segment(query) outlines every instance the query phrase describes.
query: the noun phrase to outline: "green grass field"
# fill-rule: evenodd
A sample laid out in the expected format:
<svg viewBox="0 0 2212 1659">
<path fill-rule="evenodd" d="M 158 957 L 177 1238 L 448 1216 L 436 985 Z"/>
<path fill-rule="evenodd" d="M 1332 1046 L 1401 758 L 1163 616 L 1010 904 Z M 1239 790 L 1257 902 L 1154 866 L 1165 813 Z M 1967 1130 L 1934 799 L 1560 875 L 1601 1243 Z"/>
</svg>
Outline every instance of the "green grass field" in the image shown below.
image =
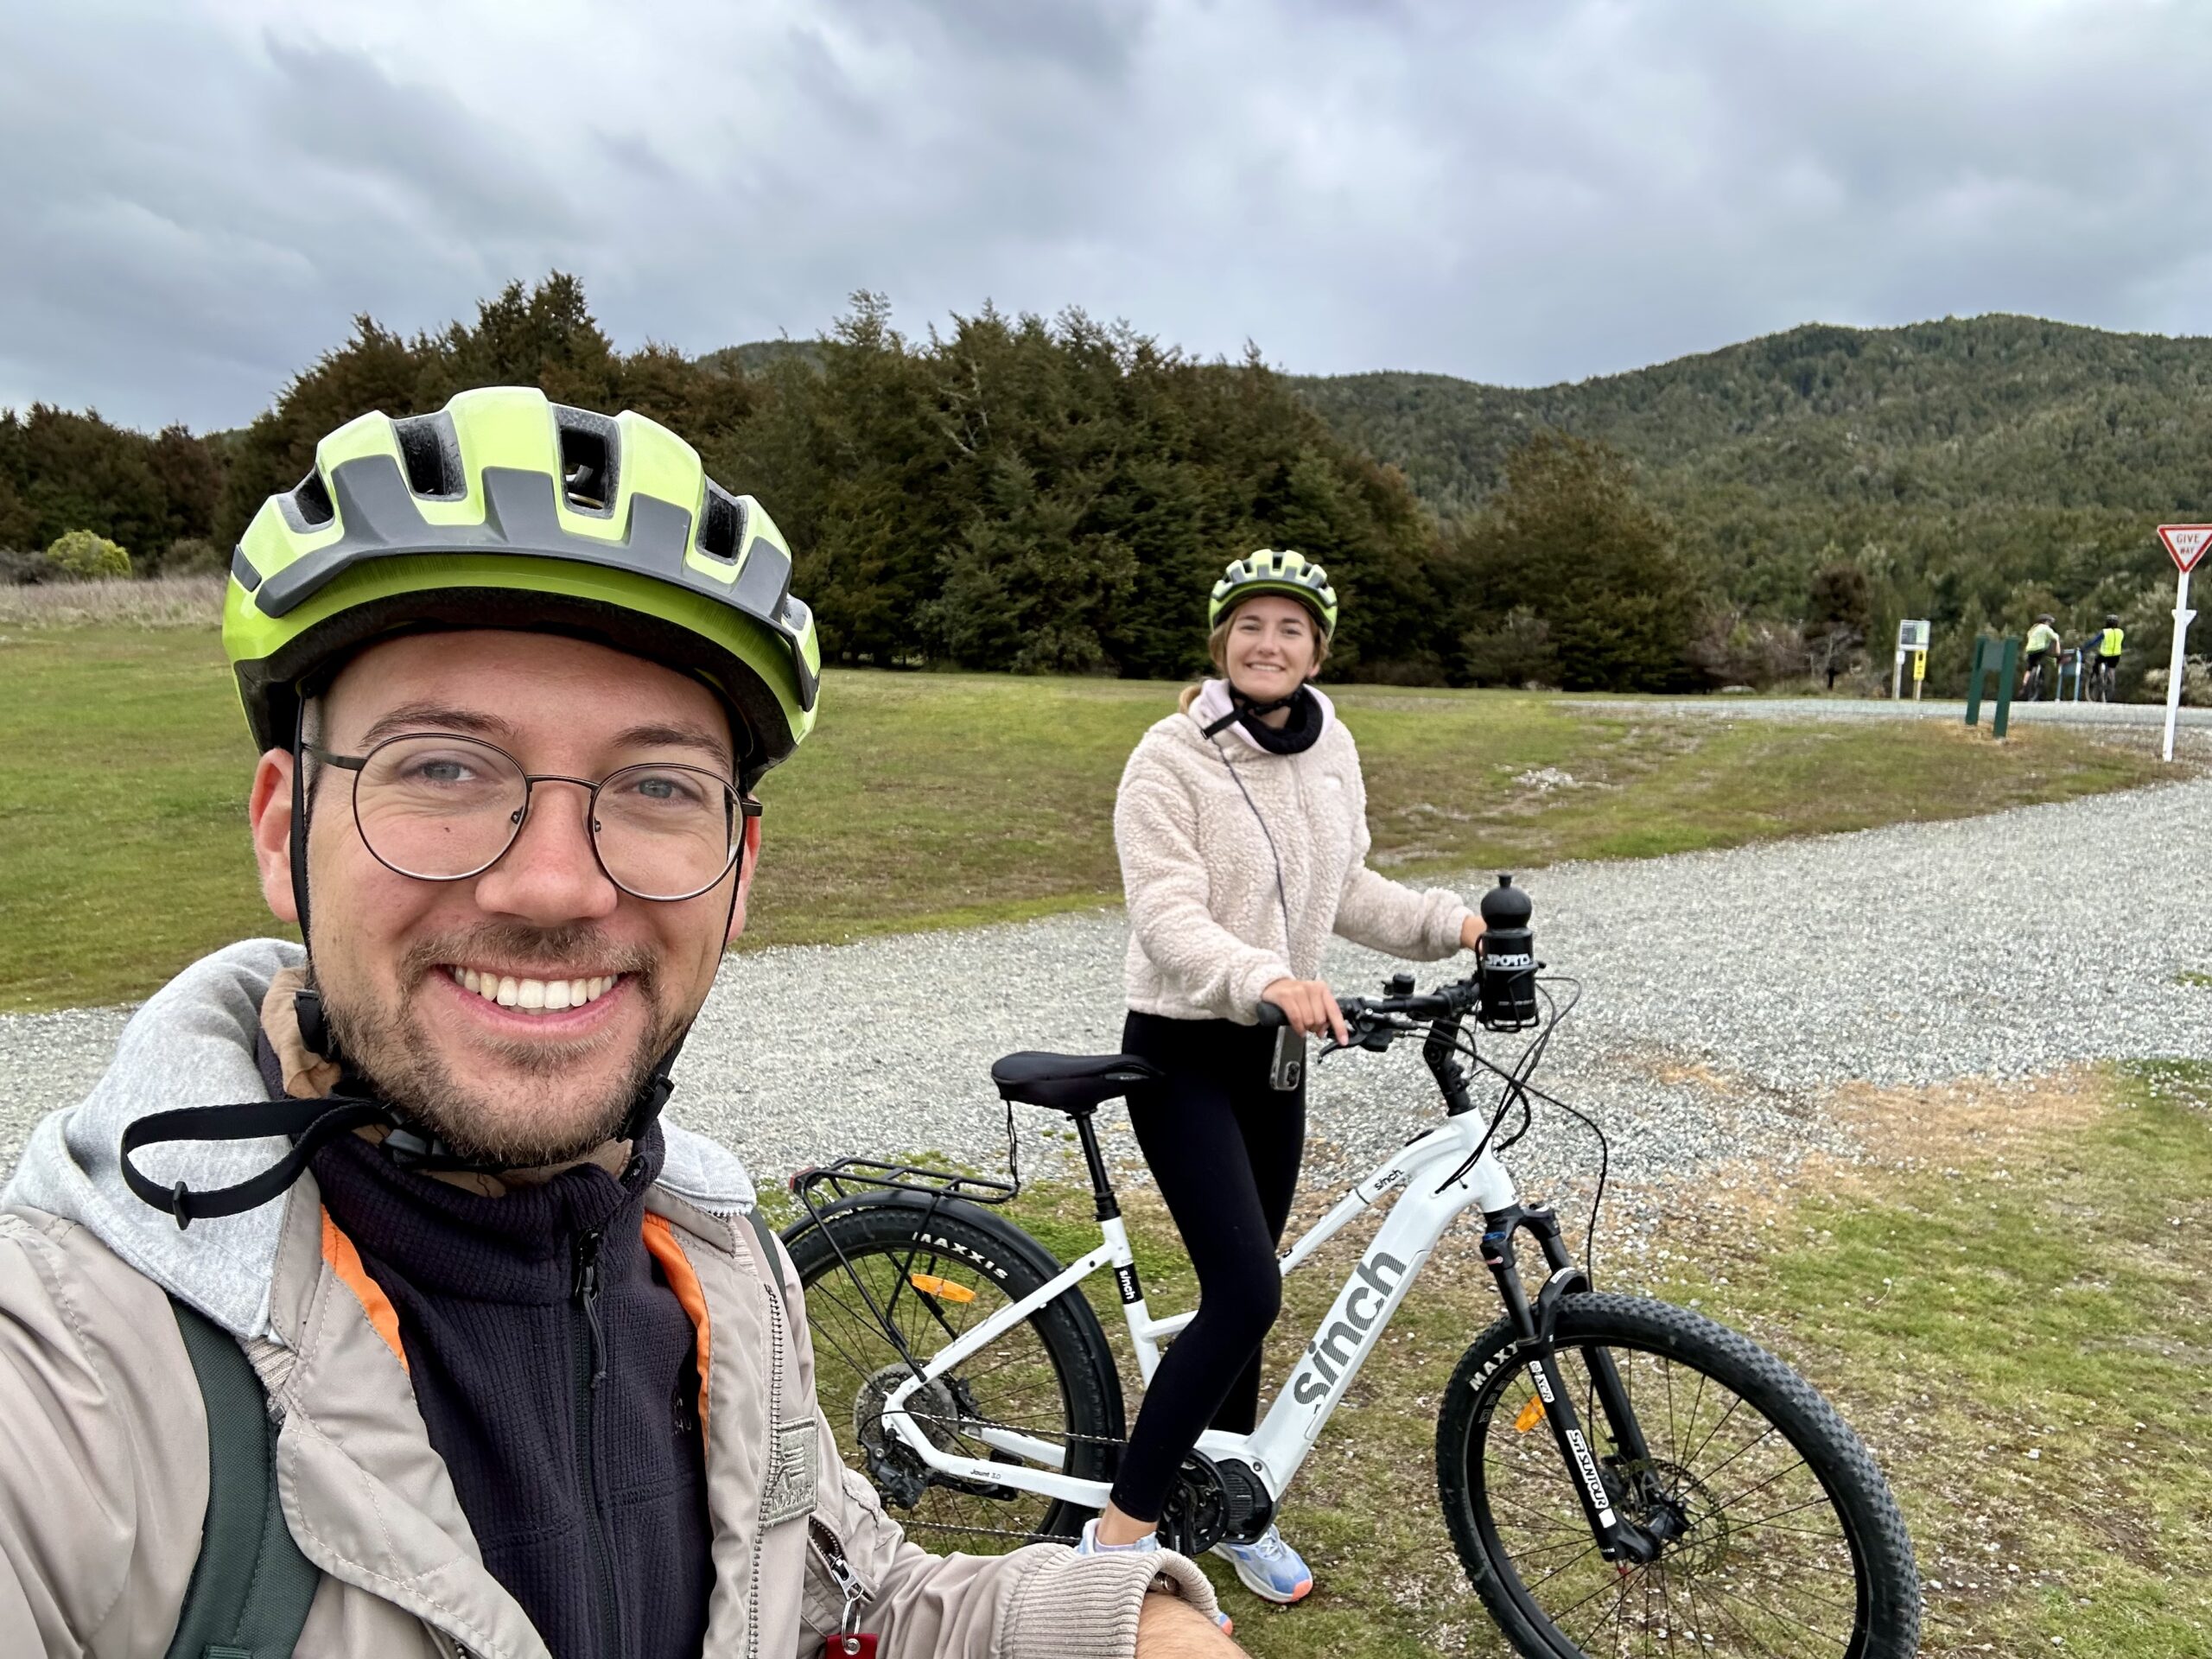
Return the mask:
<svg viewBox="0 0 2212 1659">
<path fill-rule="evenodd" d="M 2149 757 L 2063 731 L 2021 733 L 2005 747 L 1948 725 L 1874 722 L 1821 727 L 1668 718 L 1529 695 L 1348 688 L 1336 695 L 1365 755 L 1377 866 L 1407 874 L 1657 854 L 1923 817 L 1953 817 L 2134 785 L 2156 774 Z M 242 807 L 252 761 L 213 631 L 86 626 L 25 630 L 0 640 L 0 1009 L 29 1009 L 134 1000 L 208 949 L 273 928 L 254 883 Z M 1119 899 L 1109 817 L 1121 766 L 1142 730 L 1173 708 L 1173 686 L 1118 681 L 840 672 L 829 677 L 817 734 L 765 785 L 766 849 L 746 945 L 834 941 L 875 932 L 1009 919 Z"/>
<path fill-rule="evenodd" d="M 2116 1659 L 2196 1659 L 2212 1650 L 2212 1533 L 2203 1524 L 2212 1428 L 2202 1410 L 2212 1340 L 2212 1065 L 2116 1068 L 2075 1079 L 2058 1100 L 2011 1084 L 1942 1100 L 1950 1121 L 1930 1135 L 1925 1100 L 1892 1102 L 1866 1163 L 1801 1179 L 1776 1202 L 1682 1211 L 1638 1236 L 1650 1248 L 1640 1262 L 1601 1237 L 1599 1265 L 1605 1287 L 1691 1304 L 1782 1354 L 1825 1392 L 1877 1453 L 1906 1513 L 1927 1591 L 1922 1652 L 1931 1659 L 2058 1652 Z M 1274 1610 L 1243 1591 L 1223 1562 L 1205 1562 L 1248 1650 L 1266 1659 L 1413 1659 L 1439 1652 L 1502 1659 L 1509 1653 L 1468 1587 L 1437 1508 L 1433 1445 L 1440 1394 L 1462 1351 L 1496 1314 L 1496 1297 L 1465 1225 L 1446 1238 L 1287 1497 L 1281 1523 L 1318 1573 L 1318 1593 L 1299 1608 Z M 1357 1226 L 1288 1281 L 1268 1374 L 1279 1378 L 1329 1305 L 1367 1235 Z M 1149 1188 L 1122 1195 L 1151 1307 L 1157 1316 L 1192 1306 L 1195 1286 L 1169 1220 Z M 1097 1243 L 1086 1192 L 1040 1183 L 1017 1201 L 1014 1217 L 1066 1262 Z M 1133 1379 L 1110 1278 L 1087 1286 Z M 1301 1227 L 1331 1195 L 1305 1194 Z"/>
</svg>

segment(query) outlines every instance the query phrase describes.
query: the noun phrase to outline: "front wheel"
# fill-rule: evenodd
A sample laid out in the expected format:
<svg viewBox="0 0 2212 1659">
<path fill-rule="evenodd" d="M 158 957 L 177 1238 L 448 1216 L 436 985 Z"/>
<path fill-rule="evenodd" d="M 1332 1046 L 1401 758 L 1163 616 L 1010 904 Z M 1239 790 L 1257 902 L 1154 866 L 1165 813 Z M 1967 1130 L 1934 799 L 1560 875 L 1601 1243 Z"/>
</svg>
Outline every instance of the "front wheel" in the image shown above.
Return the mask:
<svg viewBox="0 0 2212 1659">
<path fill-rule="evenodd" d="M 1592 1292 L 1560 1304 L 1554 1338 L 1557 1363 L 1618 1511 L 1667 1539 L 1650 1563 L 1616 1563 L 1602 1560 L 1507 1321 L 1492 1325 L 1466 1352 L 1452 1376 L 1438 1428 L 1438 1476 L 1446 1519 L 1474 1587 L 1516 1650 L 1532 1659 L 1612 1659 L 1655 1652 L 1819 1659 L 1907 1659 L 1916 1651 L 1921 1599 L 1904 1519 L 1871 1455 L 1829 1405 L 1785 1363 L 1702 1315 L 1648 1299 Z M 1610 1354 L 1649 1454 L 1648 1463 L 1629 1459 L 1592 1383 L 1591 1356 Z"/>
</svg>

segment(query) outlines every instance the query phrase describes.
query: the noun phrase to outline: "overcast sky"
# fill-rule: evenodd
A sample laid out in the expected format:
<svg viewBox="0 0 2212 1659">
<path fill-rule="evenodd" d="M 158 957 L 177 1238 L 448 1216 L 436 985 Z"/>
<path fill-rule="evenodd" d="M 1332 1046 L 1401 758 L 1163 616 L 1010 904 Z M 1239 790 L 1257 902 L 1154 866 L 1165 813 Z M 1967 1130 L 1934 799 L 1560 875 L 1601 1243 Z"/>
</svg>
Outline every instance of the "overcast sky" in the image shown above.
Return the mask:
<svg viewBox="0 0 2212 1659">
<path fill-rule="evenodd" d="M 951 310 L 1086 308 L 1207 355 L 1254 341 L 1297 372 L 1414 367 L 1524 385 L 1619 371 L 1816 319 L 1868 326 L 2003 309 L 2165 334 L 2212 331 L 2212 143 L 2206 138 L 2212 6 L 2134 0 L 1684 0 L 1587 4 L 1567 0 L 159 0 L 145 4 L 0 3 L 0 405 L 86 404 L 133 424 L 242 424 L 363 310 L 403 331 L 442 325 L 510 279 L 574 270 L 619 344 L 664 340 L 690 351 L 823 327 L 855 287 L 886 290 L 911 331 Z"/>
</svg>

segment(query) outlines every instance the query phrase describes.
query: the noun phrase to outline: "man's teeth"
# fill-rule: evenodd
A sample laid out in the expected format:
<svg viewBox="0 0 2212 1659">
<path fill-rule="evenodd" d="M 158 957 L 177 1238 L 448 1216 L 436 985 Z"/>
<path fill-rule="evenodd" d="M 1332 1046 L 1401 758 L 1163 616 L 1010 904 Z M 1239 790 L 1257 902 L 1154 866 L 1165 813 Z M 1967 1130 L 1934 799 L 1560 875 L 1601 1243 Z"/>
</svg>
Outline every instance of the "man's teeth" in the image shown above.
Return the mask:
<svg viewBox="0 0 2212 1659">
<path fill-rule="evenodd" d="M 558 1011 L 587 1004 L 606 994 L 618 982 L 619 975 L 567 979 L 543 980 L 497 975 L 465 967 L 448 969 L 453 978 L 465 989 L 502 1006 L 531 1011 Z"/>
</svg>

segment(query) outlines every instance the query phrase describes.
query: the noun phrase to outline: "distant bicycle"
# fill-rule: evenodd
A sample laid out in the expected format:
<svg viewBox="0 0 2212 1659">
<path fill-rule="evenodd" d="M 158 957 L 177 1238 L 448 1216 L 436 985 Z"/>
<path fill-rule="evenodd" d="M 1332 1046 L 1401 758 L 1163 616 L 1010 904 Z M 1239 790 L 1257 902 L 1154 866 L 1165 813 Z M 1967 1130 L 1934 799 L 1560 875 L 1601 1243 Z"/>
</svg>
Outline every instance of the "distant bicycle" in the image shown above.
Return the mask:
<svg viewBox="0 0 2212 1659">
<path fill-rule="evenodd" d="M 1448 1228 L 1469 1207 L 1484 1215 L 1482 1252 L 1504 1312 L 1468 1346 L 1444 1393 L 1436 1438 L 1437 1493 L 1459 1556 L 1488 1612 L 1519 1653 L 1538 1659 L 1651 1654 L 1902 1659 L 1916 1652 L 1922 1599 L 1910 1542 L 1891 1491 L 1865 1447 L 1820 1394 L 1783 1361 L 1700 1313 L 1642 1297 L 1598 1291 L 1571 1256 L 1552 1209 L 1523 1205 L 1498 1155 L 1527 1129 L 1534 1101 L 1591 1121 L 1529 1082 L 1561 1016 L 1533 957 L 1490 954 L 1471 976 L 1416 995 L 1411 975 L 1394 976 L 1381 999 L 1341 999 L 1353 1049 L 1377 1053 L 1418 1036 L 1446 1115 L 1357 1183 L 1282 1257 L 1287 1275 L 1351 1222 L 1389 1204 L 1376 1233 L 1253 1433 L 1206 1433 L 1182 1468 L 1161 1521 L 1162 1541 L 1189 1554 L 1257 1537 Z M 908 1527 L 1000 1543 L 1071 1537 L 1107 1498 L 1124 1434 L 1122 1380 L 1084 1281 L 1111 1269 L 1139 1376 L 1150 1379 L 1164 1343 L 1193 1316 L 1151 1316 L 1095 1130 L 1096 1109 L 1157 1075 L 1135 1058 L 1010 1055 L 992 1068 L 1013 1125 L 1014 1103 L 1063 1113 L 1075 1127 L 1090 1180 L 1100 1243 L 1069 1266 L 990 1207 L 1014 1195 L 1019 1183 L 855 1158 L 793 1178 L 806 1213 L 785 1232 L 814 1325 L 817 1399 L 832 1422 L 849 1427 L 857 1464 Z M 1477 1053 L 1469 1016 L 1493 1031 L 1537 1031 L 1510 1070 Z M 1520 1278 L 1517 1236 L 1528 1234 L 1547 1272 L 1533 1300 Z M 1470 1062 L 1503 1081 L 1495 1102 L 1478 1106 Z"/>
</svg>

